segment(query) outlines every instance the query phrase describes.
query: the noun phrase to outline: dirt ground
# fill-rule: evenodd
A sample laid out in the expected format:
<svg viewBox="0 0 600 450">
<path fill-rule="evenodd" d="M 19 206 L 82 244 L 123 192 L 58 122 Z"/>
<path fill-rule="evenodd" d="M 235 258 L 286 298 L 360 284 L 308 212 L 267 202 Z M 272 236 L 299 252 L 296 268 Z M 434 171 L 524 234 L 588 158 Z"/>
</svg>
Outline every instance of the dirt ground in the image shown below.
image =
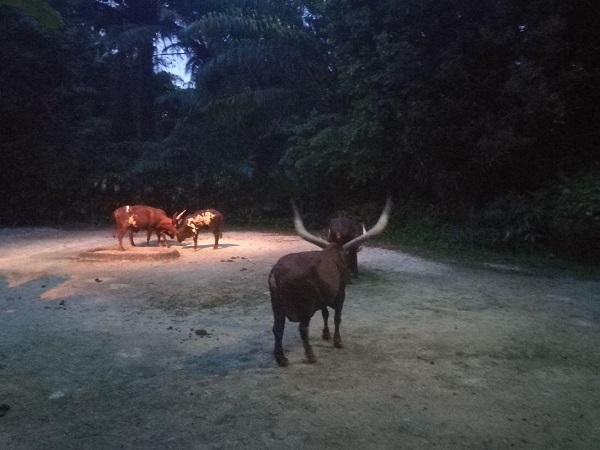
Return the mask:
<svg viewBox="0 0 600 450">
<path fill-rule="evenodd" d="M 591 449 L 600 447 L 600 280 L 584 281 L 565 276 L 544 276 L 497 265 L 466 266 L 433 262 L 404 253 L 370 246 L 359 253 L 360 280 L 348 287 L 341 330 L 346 348 L 337 349 L 319 337 L 322 321 L 318 313 L 311 322 L 311 340 L 319 363 L 306 364 L 296 324 L 287 324 L 283 344 L 292 365 L 280 369 L 273 359 L 272 317 L 266 275 L 280 255 L 316 248 L 294 236 L 225 230 L 220 250 L 212 251 L 212 235 L 202 234 L 196 253 L 187 242 L 174 245 L 181 257 L 162 261 L 80 261 L 77 254 L 87 249 L 117 245 L 109 230 L 63 230 L 47 228 L 0 229 L 0 449 L 257 449 L 280 448 L 325 449 L 505 449 Z"/>
</svg>

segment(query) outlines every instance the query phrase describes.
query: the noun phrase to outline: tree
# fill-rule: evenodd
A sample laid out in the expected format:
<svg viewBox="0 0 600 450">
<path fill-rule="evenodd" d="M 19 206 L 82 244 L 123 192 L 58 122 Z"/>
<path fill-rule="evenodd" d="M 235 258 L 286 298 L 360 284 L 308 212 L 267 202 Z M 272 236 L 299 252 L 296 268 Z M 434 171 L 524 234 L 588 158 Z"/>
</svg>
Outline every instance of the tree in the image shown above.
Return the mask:
<svg viewBox="0 0 600 450">
<path fill-rule="evenodd" d="M 153 139 L 155 131 L 154 100 L 157 94 L 154 89 L 155 43 L 157 39 L 171 37 L 179 30 L 178 17 L 174 9 L 177 3 L 160 0 L 95 0 L 95 20 L 100 32 L 105 33 L 104 41 L 106 46 L 105 57 L 110 61 L 111 71 L 113 131 L 118 139 L 133 138 L 144 140 Z"/>
<path fill-rule="evenodd" d="M 25 14 L 35 19 L 43 26 L 52 30 L 57 30 L 61 24 L 61 17 L 49 4 L 46 0 L 0 0 L 0 6 L 6 6 L 18 9 Z"/>
<path fill-rule="evenodd" d="M 195 180 L 195 189 L 226 191 L 228 195 L 219 197 L 239 198 L 239 203 L 248 203 L 245 194 L 250 184 L 254 193 L 263 189 L 269 182 L 269 175 L 281 156 L 288 136 L 287 123 L 292 116 L 313 107 L 323 96 L 323 91 L 329 80 L 325 53 L 322 45 L 303 21 L 303 11 L 299 3 L 259 1 L 255 2 L 231 1 L 222 3 L 222 8 L 203 14 L 182 30 L 178 37 L 180 47 L 190 54 L 188 66 L 192 72 L 195 85 L 194 102 L 188 102 L 184 121 L 177 129 L 165 154 L 165 160 L 179 165 L 181 172 Z"/>
<path fill-rule="evenodd" d="M 103 109 L 102 70 L 95 62 L 93 44 L 84 28 L 73 25 L 67 12 L 59 9 L 63 26 L 56 30 L 48 29 L 29 17 L 14 10 L 0 8 L 0 17 L 3 24 L 0 34 L 4 44 L 0 50 L 0 99 L 0 148 L 2 152 L 2 163 L 0 167 L 0 190 L 5 200 L 0 208 L 2 218 L 9 223 L 45 220 L 50 221 L 69 216 L 79 203 L 81 193 L 86 191 L 86 163 L 94 159 L 87 149 L 74 145 L 85 123 Z"/>
<path fill-rule="evenodd" d="M 293 145 L 285 159 L 301 176 L 347 178 L 346 189 L 354 186 L 391 189 L 414 194 L 427 201 L 447 205 L 459 203 L 479 204 L 503 192 L 535 189 L 555 176 L 560 158 L 568 91 L 563 82 L 573 70 L 568 59 L 564 16 L 556 1 L 544 0 L 528 3 L 483 1 L 475 3 L 462 0 L 443 2 L 334 0 L 318 3 L 317 32 L 328 43 L 338 84 L 328 108 L 300 123 Z"/>
</svg>

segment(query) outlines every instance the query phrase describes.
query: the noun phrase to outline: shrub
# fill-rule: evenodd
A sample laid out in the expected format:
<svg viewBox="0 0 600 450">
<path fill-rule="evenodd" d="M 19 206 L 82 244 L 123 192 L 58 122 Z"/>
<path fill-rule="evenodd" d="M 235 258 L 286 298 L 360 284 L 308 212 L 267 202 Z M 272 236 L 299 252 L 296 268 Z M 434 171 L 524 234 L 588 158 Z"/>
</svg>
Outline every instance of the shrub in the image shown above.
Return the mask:
<svg viewBox="0 0 600 450">
<path fill-rule="evenodd" d="M 523 248 L 532 249 L 540 244 L 546 236 L 543 208 L 537 200 L 537 196 L 529 196 L 513 193 L 509 193 L 487 204 L 484 209 L 479 219 L 479 226 L 486 229 L 491 240 L 492 246 L 508 248 Z"/>
<path fill-rule="evenodd" d="M 596 172 L 577 177 L 564 179 L 559 185 L 545 193 L 543 202 L 546 206 L 550 245 L 555 249 L 566 256 L 593 261 L 600 262 L 600 173 Z"/>
</svg>

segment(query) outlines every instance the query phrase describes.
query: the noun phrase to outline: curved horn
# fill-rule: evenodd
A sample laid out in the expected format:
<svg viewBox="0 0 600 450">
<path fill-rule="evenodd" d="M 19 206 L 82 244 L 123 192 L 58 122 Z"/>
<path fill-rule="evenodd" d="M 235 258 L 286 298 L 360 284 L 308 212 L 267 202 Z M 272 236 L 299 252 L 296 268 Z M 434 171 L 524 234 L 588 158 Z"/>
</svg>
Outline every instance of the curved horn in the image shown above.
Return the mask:
<svg viewBox="0 0 600 450">
<path fill-rule="evenodd" d="M 367 232 L 365 228 L 364 223 L 360 224 L 362 225 L 362 234 L 366 234 L 366 232 Z"/>
<path fill-rule="evenodd" d="M 342 248 L 347 249 L 354 247 L 358 247 L 362 243 L 371 238 L 379 234 L 384 230 L 387 225 L 391 211 L 392 207 L 392 201 L 390 196 L 388 196 L 383 211 L 376 224 L 372 228 L 361 235 L 355 238 L 342 246 Z"/>
<path fill-rule="evenodd" d="M 181 218 L 186 211 L 187 210 L 183 210 L 182 212 L 176 215 L 175 219 L 178 220 Z"/>
<path fill-rule="evenodd" d="M 291 203 L 293 209 L 294 215 L 294 223 L 296 231 L 301 238 L 322 248 L 324 248 L 330 245 L 330 243 L 320 238 L 309 233 L 305 228 L 299 212 L 295 202 L 292 198 Z"/>
</svg>

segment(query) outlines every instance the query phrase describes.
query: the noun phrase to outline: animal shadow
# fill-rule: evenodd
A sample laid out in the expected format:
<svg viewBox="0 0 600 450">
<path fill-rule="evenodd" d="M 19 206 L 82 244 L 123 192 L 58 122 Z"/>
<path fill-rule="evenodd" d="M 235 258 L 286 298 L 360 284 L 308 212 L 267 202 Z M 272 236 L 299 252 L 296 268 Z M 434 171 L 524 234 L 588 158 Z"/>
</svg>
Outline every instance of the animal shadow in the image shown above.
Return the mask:
<svg viewBox="0 0 600 450">
<path fill-rule="evenodd" d="M 190 372 L 206 375 L 225 375 L 259 369 L 274 368 L 271 352 L 265 351 L 265 339 L 255 339 L 242 344 L 239 341 L 226 346 L 220 346 L 188 360 L 183 366 Z"/>
</svg>

